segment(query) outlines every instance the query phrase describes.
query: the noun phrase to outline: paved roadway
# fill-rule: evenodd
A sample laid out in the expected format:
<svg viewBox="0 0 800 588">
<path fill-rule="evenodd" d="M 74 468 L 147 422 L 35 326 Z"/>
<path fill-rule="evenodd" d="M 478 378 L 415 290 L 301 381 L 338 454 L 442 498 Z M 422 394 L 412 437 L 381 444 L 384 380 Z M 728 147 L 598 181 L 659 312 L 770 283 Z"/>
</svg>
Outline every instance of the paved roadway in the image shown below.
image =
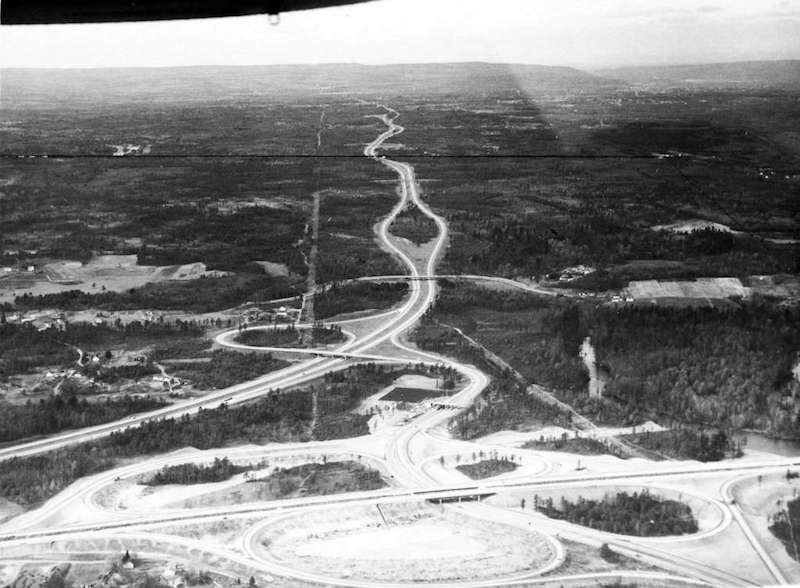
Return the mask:
<svg viewBox="0 0 800 588">
<path fill-rule="evenodd" d="M 488 377 L 474 367 L 409 347 L 402 337 L 430 307 L 436 297 L 435 269 L 448 239 L 448 225 L 421 200 L 411 165 L 377 156 L 377 150 L 387 140 L 405 130 L 394 122 L 399 113 L 386 107 L 387 114 L 381 117 L 388 129 L 363 149 L 365 155 L 398 173 L 400 198 L 391 212 L 378 226 L 378 238 L 408 268 L 409 296 L 399 308 L 380 314 L 375 327 L 333 350 L 293 350 L 313 358 L 258 379 L 197 399 L 111 423 L 0 449 L 0 459 L 37 454 L 103 436 L 157 418 L 173 417 L 220 405 L 247 402 L 274 389 L 285 389 L 361 361 L 396 362 L 400 356 L 431 364 L 443 364 L 458 370 L 469 383 L 447 403 L 456 408 L 427 411 L 382 440 L 377 436 L 355 447 L 345 441 L 288 445 L 263 449 L 223 449 L 203 454 L 207 460 L 212 455 L 231 455 L 239 451 L 253 451 L 266 456 L 302 454 L 321 455 L 339 451 L 359 453 L 386 466 L 401 487 L 373 492 L 306 498 L 261 504 L 231 505 L 187 511 L 165 510 L 153 513 L 115 511 L 98 513 L 99 520 L 82 524 L 70 523 L 55 529 L 50 523 L 77 502 L 96 509 L 94 497 L 120 477 L 129 477 L 188 460 L 184 455 L 162 456 L 81 480 L 37 510 L 0 527 L 0 555 L 4 546 L 24 545 L 61 538 L 103 536 L 125 536 L 177 522 L 186 523 L 238 517 L 267 516 L 304 509 L 387 502 L 467 498 L 512 490 L 532 490 L 549 487 L 618 483 L 622 485 L 691 474 L 708 475 L 717 473 L 746 474 L 800 465 L 796 460 L 767 460 L 749 463 L 746 467 L 728 463 L 709 466 L 684 465 L 610 474 L 543 475 L 525 480 L 507 480 L 464 485 L 445 485 L 426 474 L 420 464 L 431 456 L 414 455 L 414 444 L 426 438 L 426 432 L 447 422 L 463 408 L 469 406 L 489 382 Z M 692 559 L 680 557 L 651 542 L 613 536 L 531 514 L 477 504 L 457 506 L 471 516 L 520 526 L 533 524 L 550 536 L 559 536 L 590 544 L 609 543 L 619 552 L 674 571 L 681 578 L 689 576 L 714 585 L 752 585 L 751 581 Z M 389 231 L 392 222 L 405 207 L 413 205 L 436 223 L 439 231 L 430 256 L 422 264 L 415 263 Z M 288 570 L 258 550 L 257 533 L 252 529 L 242 547 L 247 556 L 241 561 L 267 572 L 291 575 L 314 582 L 353 586 L 376 586 L 374 582 L 339 581 L 312 573 Z M 775 581 L 786 584 L 786 578 L 749 528 L 738 510 L 720 501 L 724 523 L 705 536 L 721 533 L 734 520 L 741 528 Z M 488 279 L 549 296 L 555 293 L 502 278 L 479 276 L 446 276 L 451 278 Z M 490 585 L 531 583 L 531 574 L 500 580 L 459 584 L 476 588 Z M 397 351 L 397 355 L 370 352 L 388 341 Z M 243 559 L 221 548 L 204 545 L 219 556 Z M 603 573 L 563 577 L 567 579 L 601 580 Z M 232 331 L 217 338 L 221 344 L 236 346 Z M 636 573 L 614 573 L 612 577 L 634 578 Z M 375 320 L 368 316 L 347 322 Z M 560 541 L 552 540 L 558 553 Z M 678 577 L 662 573 L 662 579 Z M 726 486 L 726 503 L 731 500 Z"/>
</svg>

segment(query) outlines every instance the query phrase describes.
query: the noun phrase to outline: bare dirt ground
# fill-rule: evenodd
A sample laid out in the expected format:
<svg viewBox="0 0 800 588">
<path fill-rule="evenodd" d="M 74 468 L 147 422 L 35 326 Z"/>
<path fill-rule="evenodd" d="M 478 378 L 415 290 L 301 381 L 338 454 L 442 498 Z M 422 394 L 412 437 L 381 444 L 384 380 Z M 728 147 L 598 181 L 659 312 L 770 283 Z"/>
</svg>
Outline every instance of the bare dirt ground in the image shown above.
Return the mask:
<svg viewBox="0 0 800 588">
<path fill-rule="evenodd" d="M 253 262 L 261 267 L 262 267 L 267 274 L 274 277 L 288 276 L 290 273 L 288 266 L 286 264 L 267 261 L 257 261 Z"/>
<path fill-rule="evenodd" d="M 569 438 L 574 438 L 576 431 L 556 426 L 547 426 L 525 431 L 502 431 L 488 435 L 478 440 L 478 443 L 514 447 L 522 446 L 526 441 L 552 440 L 561 439 L 564 434 Z M 598 427 L 590 431 L 581 431 L 580 436 L 598 439 L 609 437 L 649 431 L 654 432 L 666 430 L 651 420 L 633 427 Z"/>
<path fill-rule="evenodd" d="M 791 582 L 800 582 L 800 564 L 790 556 L 783 544 L 769 530 L 770 522 L 769 517 L 786 508 L 786 503 L 800 496 L 800 479 L 787 479 L 783 473 L 761 476 L 754 476 L 737 483 L 732 490 L 734 498 L 753 531 L 775 562 Z"/>
<path fill-rule="evenodd" d="M 248 529 L 263 519 L 243 518 L 231 518 L 200 524 L 195 524 L 173 527 L 168 527 L 161 530 L 166 534 L 179 536 L 201 541 L 207 544 L 220 546 L 229 549 L 235 548 L 239 540 Z"/>
<path fill-rule="evenodd" d="M 551 560 L 554 554 L 549 544 L 541 535 L 495 523 L 473 519 L 447 509 L 441 509 L 430 505 L 392 504 L 381 506 L 381 511 L 374 507 L 361 507 L 314 512 L 301 516 L 290 516 L 269 527 L 260 539 L 271 555 L 289 565 L 311 569 L 319 573 L 336 577 L 399 582 L 436 582 L 495 578 L 541 567 Z"/>
<path fill-rule="evenodd" d="M 272 488 L 262 483 L 250 481 L 267 477 L 279 468 L 289 468 L 310 463 L 322 463 L 323 457 L 311 462 L 307 457 L 298 455 L 261 462 L 257 459 L 244 460 L 232 459 L 239 465 L 254 465 L 256 469 L 236 475 L 222 482 L 183 485 L 177 484 L 149 486 L 142 483 L 153 474 L 146 474 L 135 480 L 121 480 L 106 488 L 96 495 L 94 499 L 103 509 L 148 511 L 164 508 L 195 508 L 266 501 L 282 498 L 292 498 L 288 495 L 276 497 Z M 357 456 L 344 453 L 325 455 L 325 462 L 330 463 L 349 461 L 359 461 Z M 361 462 L 364 466 L 381 471 L 387 479 L 389 472 L 376 460 L 361 458 Z"/>
<path fill-rule="evenodd" d="M 19 505 L 2 498 L 0 498 L 0 524 L 12 518 L 21 513 L 24 509 Z M 4 584 L 0 581 L 0 585 Z"/>
<path fill-rule="evenodd" d="M 390 385 L 362 401 L 353 413 L 367 415 L 372 414 L 373 418 L 369 422 L 370 433 L 375 433 L 389 429 L 416 416 L 425 403 L 397 402 L 382 398 L 396 388 L 417 388 L 427 390 L 437 389 L 437 379 L 419 375 L 407 374 L 398 378 Z M 454 390 L 442 391 L 441 398 L 454 393 L 461 388 L 457 385 Z"/>
</svg>

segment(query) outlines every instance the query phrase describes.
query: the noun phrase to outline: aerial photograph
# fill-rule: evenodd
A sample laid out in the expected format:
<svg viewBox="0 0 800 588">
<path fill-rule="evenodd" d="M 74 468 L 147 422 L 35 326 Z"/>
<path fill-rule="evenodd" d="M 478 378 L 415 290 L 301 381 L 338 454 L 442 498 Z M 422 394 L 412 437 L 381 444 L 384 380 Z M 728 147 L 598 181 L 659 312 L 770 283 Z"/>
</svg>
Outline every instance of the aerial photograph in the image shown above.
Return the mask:
<svg viewBox="0 0 800 588">
<path fill-rule="evenodd" d="M 1 0 L 0 5 L 0 588 L 493 588 L 800 586 L 800 0 Z"/>
</svg>

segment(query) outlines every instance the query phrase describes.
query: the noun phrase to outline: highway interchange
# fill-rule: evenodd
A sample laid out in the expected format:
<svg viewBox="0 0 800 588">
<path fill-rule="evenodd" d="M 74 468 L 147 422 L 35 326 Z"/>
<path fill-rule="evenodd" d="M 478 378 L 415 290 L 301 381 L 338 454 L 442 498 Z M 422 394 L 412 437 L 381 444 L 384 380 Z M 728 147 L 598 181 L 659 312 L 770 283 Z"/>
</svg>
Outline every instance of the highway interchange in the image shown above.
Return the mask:
<svg viewBox="0 0 800 588">
<path fill-rule="evenodd" d="M 259 541 L 261 529 L 290 514 L 346 506 L 447 500 L 449 507 L 469 516 L 534 531 L 548 538 L 554 555 L 545 567 L 504 577 L 456 582 L 452 585 L 474 588 L 505 585 L 595 585 L 603 580 L 678 585 L 746 586 L 791 583 L 800 579 L 752 527 L 733 497 L 733 488 L 739 481 L 800 466 L 800 460 L 761 455 L 734 462 L 711 464 L 631 461 L 606 471 L 602 460 L 581 471 L 542 452 L 527 452 L 498 444 L 497 451 L 523 453 L 537 471 L 522 468 L 521 473 L 475 483 L 437 466 L 439 457 L 493 448 L 451 439 L 444 432 L 447 421 L 474 402 L 490 381 L 487 375 L 475 367 L 413 348 L 404 338 L 434 302 L 436 294 L 436 267 L 448 243 L 448 224 L 421 200 L 412 166 L 377 154 L 382 144 L 405 130 L 394 121 L 400 114 L 384 106 L 385 113 L 379 117 L 388 128 L 364 149 L 363 155 L 396 172 L 399 180 L 399 200 L 391 212 L 375 229 L 381 244 L 401 261 L 408 271 L 409 295 L 400 306 L 390 311 L 341 322 L 348 341 L 333 350 L 291 350 L 312 357 L 250 382 L 119 421 L 0 449 L 0 459 L 34 455 L 104 436 L 151 420 L 196 413 L 200 410 L 248 402 L 276 389 L 284 390 L 360 362 L 445 364 L 459 372 L 467 384 L 449 400 L 447 409 L 423 405 L 406 424 L 387 428 L 367 437 L 349 440 L 232 448 L 158 456 L 80 480 L 45 504 L 0 526 L 0 561 L 38 561 L 52 551 L 53 560 L 66 559 L 80 542 L 117 541 L 134 545 L 149 545 L 157 554 L 205 559 L 205 567 L 233 577 L 245 570 L 321 585 L 346 586 L 403 586 L 403 582 L 335 578 L 307 569 L 298 569 L 270 557 Z M 217 457 L 244 460 L 299 456 L 317 459 L 321 456 L 357 456 L 392 476 L 393 486 L 383 490 L 269 502 L 194 508 L 116 509 L 102 499 L 117 482 L 192 460 L 207 462 Z M 664 487 L 692 495 L 712 512 L 714 523 L 694 536 L 650 539 L 616 536 L 544 517 L 529 509 L 514 508 L 495 497 L 516 497 L 551 488 L 599 487 L 614 489 L 621 486 Z M 565 540 L 598 547 L 605 542 L 617 552 L 659 570 L 576 573 L 558 573 L 566 558 Z M 413 257 L 404 241 L 393 236 L 390 230 L 395 217 L 412 205 L 437 224 L 439 233 L 424 261 Z M 234 546 L 209 545 L 164 531 L 172 526 L 234 520 L 253 521 Z M 725 539 L 735 534 L 748 551 L 740 555 L 738 567 L 709 555 L 726 548 Z M 553 293 L 499 278 L 457 276 L 468 279 L 494 279 L 546 295 Z M 216 338 L 218 344 L 238 347 L 233 330 Z"/>
</svg>

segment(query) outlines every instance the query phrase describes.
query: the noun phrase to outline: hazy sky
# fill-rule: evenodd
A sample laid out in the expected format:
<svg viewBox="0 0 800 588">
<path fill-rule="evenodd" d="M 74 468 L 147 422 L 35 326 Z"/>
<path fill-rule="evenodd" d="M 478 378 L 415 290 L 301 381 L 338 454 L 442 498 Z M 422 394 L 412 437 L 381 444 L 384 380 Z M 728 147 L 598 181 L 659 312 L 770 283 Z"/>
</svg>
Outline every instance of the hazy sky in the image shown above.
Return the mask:
<svg viewBox="0 0 800 588">
<path fill-rule="evenodd" d="M 655 63 L 687 63 L 744 60 L 800 58 L 800 0 L 380 0 L 344 8 L 284 14 L 279 26 L 269 26 L 266 16 L 206 20 L 119 24 L 0 27 L 0 67 L 70 67 L 348 62 L 379 63 L 454 61 L 475 60 L 589 67 Z"/>
</svg>

